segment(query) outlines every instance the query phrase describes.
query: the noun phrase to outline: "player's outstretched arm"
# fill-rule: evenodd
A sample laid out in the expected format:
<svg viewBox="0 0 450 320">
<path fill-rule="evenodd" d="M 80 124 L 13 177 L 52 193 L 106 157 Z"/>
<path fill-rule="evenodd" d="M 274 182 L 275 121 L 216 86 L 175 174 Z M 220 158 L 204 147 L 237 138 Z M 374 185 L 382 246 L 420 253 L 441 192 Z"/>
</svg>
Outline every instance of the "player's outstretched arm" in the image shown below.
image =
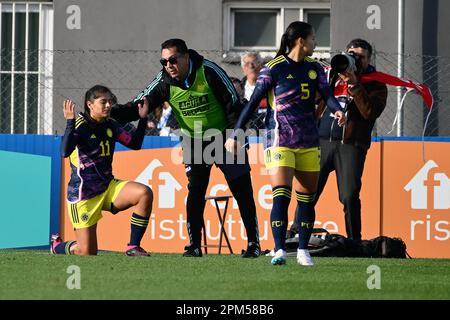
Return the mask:
<svg viewBox="0 0 450 320">
<path fill-rule="evenodd" d="M 77 139 L 75 133 L 75 104 L 70 100 L 65 100 L 63 104 L 63 109 L 64 117 L 67 121 L 66 128 L 62 141 L 61 146 L 61 153 L 63 157 L 69 157 L 74 150 L 77 144 Z"/>
<path fill-rule="evenodd" d="M 143 97 L 142 102 L 137 105 L 138 109 L 139 116 L 140 118 L 138 124 L 137 129 L 131 134 L 127 132 L 121 128 L 119 130 L 118 141 L 124 145 L 131 149 L 137 150 L 141 149 L 145 134 L 147 126 L 148 117 L 149 109 L 149 102 L 147 97 Z"/>
</svg>

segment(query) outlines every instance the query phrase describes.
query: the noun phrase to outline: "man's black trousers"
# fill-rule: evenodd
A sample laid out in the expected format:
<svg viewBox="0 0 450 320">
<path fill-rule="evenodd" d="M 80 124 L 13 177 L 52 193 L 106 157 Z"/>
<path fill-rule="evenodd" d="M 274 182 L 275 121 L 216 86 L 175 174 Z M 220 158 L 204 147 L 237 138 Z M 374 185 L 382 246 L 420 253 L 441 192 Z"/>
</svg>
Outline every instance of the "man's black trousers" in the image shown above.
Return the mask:
<svg viewBox="0 0 450 320">
<path fill-rule="evenodd" d="M 200 149 L 198 145 L 194 151 L 195 140 L 190 138 L 190 143 L 187 143 L 184 137 L 183 148 L 183 152 L 190 151 L 189 157 L 184 156 L 186 173 L 188 180 L 188 194 L 186 207 L 187 215 L 187 226 L 191 244 L 196 248 L 200 248 L 201 244 L 201 229 L 204 223 L 203 216 L 206 202 L 205 197 L 209 181 L 211 169 L 213 164 L 217 166 L 223 173 L 233 196 L 236 200 L 239 207 L 242 220 L 244 224 L 249 242 L 255 242 L 259 243 L 258 224 L 250 174 L 250 167 L 247 154 L 245 156 L 243 163 L 228 162 L 226 158 L 226 151 L 223 145 L 225 140 L 220 138 L 222 150 L 222 154 L 217 155 L 215 163 L 211 163 L 202 158 L 199 162 L 198 153 L 204 151 L 207 146 L 214 142 L 214 138 L 210 141 L 202 141 Z M 246 149 L 241 151 L 247 153 Z"/>
</svg>

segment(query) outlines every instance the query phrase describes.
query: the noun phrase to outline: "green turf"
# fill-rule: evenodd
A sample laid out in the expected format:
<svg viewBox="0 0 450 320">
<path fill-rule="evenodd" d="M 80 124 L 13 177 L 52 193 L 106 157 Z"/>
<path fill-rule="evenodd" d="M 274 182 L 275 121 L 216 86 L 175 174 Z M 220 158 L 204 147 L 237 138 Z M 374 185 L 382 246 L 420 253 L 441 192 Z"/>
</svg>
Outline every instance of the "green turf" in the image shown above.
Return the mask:
<svg viewBox="0 0 450 320">
<path fill-rule="evenodd" d="M 450 299 L 450 260 L 424 259 L 361 259 L 339 258 L 315 258 L 316 265 L 312 268 L 302 267 L 296 264 L 295 258 L 289 256 L 287 266 L 271 266 L 269 257 L 261 257 L 257 259 L 243 259 L 236 255 L 207 255 L 202 258 L 185 258 L 178 254 L 154 254 L 150 257 L 126 257 L 122 253 L 102 252 L 96 257 L 52 256 L 47 251 L 13 250 L 0 250 L 0 299 L 173 299 L 205 299 L 220 300 L 224 299 L 251 300 L 281 299 L 285 300 L 320 299 Z M 71 275 L 67 273 L 67 268 L 72 265 L 79 266 L 81 275 L 81 289 L 68 290 L 66 282 Z M 381 271 L 381 289 L 368 290 L 367 281 L 371 274 L 367 274 L 367 268 L 371 265 L 377 265 Z"/>
</svg>

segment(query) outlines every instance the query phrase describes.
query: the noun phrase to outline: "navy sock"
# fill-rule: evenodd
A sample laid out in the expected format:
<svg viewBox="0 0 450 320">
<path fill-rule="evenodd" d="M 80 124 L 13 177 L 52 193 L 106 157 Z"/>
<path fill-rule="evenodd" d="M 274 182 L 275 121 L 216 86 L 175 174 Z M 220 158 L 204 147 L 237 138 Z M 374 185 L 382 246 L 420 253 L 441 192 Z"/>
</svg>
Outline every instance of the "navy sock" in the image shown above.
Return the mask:
<svg viewBox="0 0 450 320">
<path fill-rule="evenodd" d="M 131 220 L 131 233 L 129 245 L 134 246 L 139 246 L 147 227 L 150 219 L 139 215 L 135 213 L 133 213 Z"/>
<path fill-rule="evenodd" d="M 63 242 L 57 245 L 54 249 L 56 254 L 62 254 L 71 255 L 70 249 L 72 245 L 76 244 L 76 241 L 69 241 L 67 242 Z"/>
<path fill-rule="evenodd" d="M 273 188 L 272 192 L 273 194 L 273 205 L 271 213 L 271 226 L 274 240 L 275 244 L 275 251 L 281 249 L 285 250 L 285 245 L 286 235 L 288 220 L 288 208 L 290 203 L 291 197 L 291 186 L 278 186 Z"/>
<path fill-rule="evenodd" d="M 315 193 L 308 194 L 306 193 L 296 192 L 297 204 L 298 202 L 297 211 L 297 222 L 299 233 L 299 249 L 307 249 L 308 245 L 314 225 L 315 219 L 315 209 L 314 207 Z"/>
</svg>

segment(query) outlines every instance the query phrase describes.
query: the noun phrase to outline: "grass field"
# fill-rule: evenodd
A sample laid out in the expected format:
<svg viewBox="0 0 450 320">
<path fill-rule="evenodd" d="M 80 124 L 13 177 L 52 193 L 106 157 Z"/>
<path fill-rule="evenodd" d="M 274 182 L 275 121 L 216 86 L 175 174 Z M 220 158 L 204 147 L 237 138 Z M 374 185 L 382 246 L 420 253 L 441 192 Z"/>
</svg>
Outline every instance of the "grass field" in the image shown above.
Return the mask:
<svg viewBox="0 0 450 320">
<path fill-rule="evenodd" d="M 250 260 L 241 258 L 237 255 L 207 255 L 202 258 L 185 258 L 178 254 L 154 254 L 150 257 L 126 257 L 122 253 L 108 252 L 100 252 L 97 257 L 51 256 L 48 251 L 34 250 L 0 250 L 0 299 L 123 299 L 216 300 L 288 300 L 323 299 L 450 299 L 450 260 L 420 259 L 361 259 L 339 258 L 315 258 L 316 265 L 312 268 L 301 267 L 297 265 L 294 257 L 290 257 L 286 266 L 271 266 L 269 256 Z M 379 266 L 381 273 L 381 289 L 368 290 L 367 279 L 372 275 L 367 273 L 367 268 L 372 265 Z M 80 279 L 81 289 L 68 290 L 66 282 L 71 275 L 66 270 L 72 265 L 80 267 Z"/>
</svg>

